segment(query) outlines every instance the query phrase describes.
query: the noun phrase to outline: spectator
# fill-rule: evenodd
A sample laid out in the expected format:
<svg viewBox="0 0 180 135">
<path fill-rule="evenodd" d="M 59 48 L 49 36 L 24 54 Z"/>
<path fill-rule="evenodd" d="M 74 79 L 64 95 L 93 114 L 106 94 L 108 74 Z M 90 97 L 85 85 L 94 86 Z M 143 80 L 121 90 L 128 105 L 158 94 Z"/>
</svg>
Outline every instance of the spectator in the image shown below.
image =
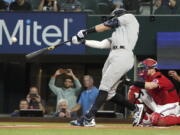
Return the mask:
<svg viewBox="0 0 180 135">
<path fill-rule="evenodd" d="M 166 4 L 162 4 L 162 0 L 155 0 L 155 2 L 154 6 L 155 4 L 154 9 L 154 14 L 171 14 L 171 10 L 170 9 Z"/>
<path fill-rule="evenodd" d="M 94 86 L 93 82 L 94 82 L 92 77 L 89 75 L 85 75 L 83 79 L 83 84 L 86 89 L 87 90 L 85 90 L 81 93 L 80 98 L 77 105 L 73 108 L 72 108 L 71 112 L 75 112 L 81 109 L 82 108 L 83 115 L 87 113 L 88 112 L 90 108 L 93 104 L 94 103 L 97 96 L 99 92 L 99 90 Z"/>
<path fill-rule="evenodd" d="M 180 77 L 177 73 L 176 71 L 170 71 L 168 72 L 169 76 L 170 76 L 175 80 L 179 82 L 180 82 Z"/>
<path fill-rule="evenodd" d="M 68 102 L 68 109 L 72 109 L 76 104 L 77 97 L 78 91 L 79 93 L 81 89 L 81 85 L 78 79 L 74 74 L 71 69 L 65 69 L 67 70 L 62 69 L 58 69 L 55 73 L 51 78 L 49 84 L 49 86 L 51 90 L 57 97 L 57 104 L 58 102 L 58 101 L 62 99 L 66 99 Z M 69 76 L 64 79 L 64 86 L 62 87 L 57 87 L 55 84 L 55 80 L 57 76 L 61 75 L 64 74 L 65 74 Z M 72 86 L 74 85 L 75 87 Z"/>
<path fill-rule="evenodd" d="M 0 3 L 0 11 L 3 11 L 7 10 L 8 6 L 8 3 L 3 0 L 1 0 Z"/>
<path fill-rule="evenodd" d="M 60 7 L 57 1 L 55 0 L 41 0 L 41 1 L 38 8 L 39 11 L 51 11 L 56 12 L 60 11 Z"/>
<path fill-rule="evenodd" d="M 169 4 L 168 2 L 171 12 L 171 14 L 178 14 L 179 6 L 178 8 L 177 1 L 175 0 L 169 0 Z"/>
<path fill-rule="evenodd" d="M 31 4 L 28 2 L 24 0 L 15 0 L 15 2 L 12 2 L 10 5 L 9 9 L 13 11 L 31 11 L 32 9 Z"/>
<path fill-rule="evenodd" d="M 168 6 L 169 4 L 169 0 L 162 0 L 162 4 Z"/>
<path fill-rule="evenodd" d="M 123 0 L 112 0 L 112 2 L 115 7 L 115 9 L 118 9 L 123 8 L 124 4 L 123 5 Z"/>
<path fill-rule="evenodd" d="M 180 97 L 180 76 L 178 75 L 176 71 L 170 71 L 169 70 L 168 75 L 173 78 L 171 80 L 175 86 L 176 89 Z"/>
<path fill-rule="evenodd" d="M 113 9 L 112 13 L 116 10 L 117 10 L 121 8 L 123 8 L 124 4 L 123 5 L 123 0 L 112 0 L 112 3 L 114 7 L 114 11 Z"/>
<path fill-rule="evenodd" d="M 38 88 L 34 86 L 32 87 L 30 87 L 30 89 L 29 93 L 26 98 L 29 104 L 29 109 L 39 109 L 42 110 L 45 114 L 45 109 L 43 103 L 44 105 L 43 101 L 40 96 L 38 92 Z"/>
<path fill-rule="evenodd" d="M 13 117 L 19 117 L 20 115 L 20 110 L 28 110 L 29 106 L 28 101 L 25 99 L 24 99 L 20 101 L 19 106 L 19 110 L 15 110 L 11 115 Z"/>
<path fill-rule="evenodd" d="M 133 11 L 137 11 L 135 12 L 139 11 L 139 1 L 137 0 L 125 0 L 124 2 L 124 6 L 126 10 Z"/>
<path fill-rule="evenodd" d="M 162 6 L 162 0 L 154 0 L 153 7 L 153 14 L 154 14 L 156 10 Z"/>
<path fill-rule="evenodd" d="M 54 117 L 67 118 L 71 118 L 71 114 L 69 110 L 68 109 L 68 101 L 66 99 L 62 99 L 60 100 L 59 101 L 57 107 L 57 111 L 54 115 Z"/>
<path fill-rule="evenodd" d="M 77 0 L 66 0 L 66 2 L 61 5 L 61 9 L 65 12 L 78 12 L 82 11 L 81 3 Z"/>
</svg>

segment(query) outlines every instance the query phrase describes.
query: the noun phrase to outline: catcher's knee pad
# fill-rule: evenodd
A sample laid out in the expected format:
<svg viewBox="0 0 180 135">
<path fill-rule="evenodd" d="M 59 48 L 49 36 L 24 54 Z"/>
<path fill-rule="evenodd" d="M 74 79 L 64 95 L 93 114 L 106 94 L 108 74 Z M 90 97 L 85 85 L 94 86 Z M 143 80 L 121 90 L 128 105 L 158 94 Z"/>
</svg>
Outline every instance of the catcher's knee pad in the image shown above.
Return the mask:
<svg viewBox="0 0 180 135">
<path fill-rule="evenodd" d="M 154 124 L 154 126 L 157 125 L 158 125 L 159 120 L 161 116 L 159 113 L 154 112 L 154 113 L 151 114 L 150 120 L 153 126 Z"/>
</svg>

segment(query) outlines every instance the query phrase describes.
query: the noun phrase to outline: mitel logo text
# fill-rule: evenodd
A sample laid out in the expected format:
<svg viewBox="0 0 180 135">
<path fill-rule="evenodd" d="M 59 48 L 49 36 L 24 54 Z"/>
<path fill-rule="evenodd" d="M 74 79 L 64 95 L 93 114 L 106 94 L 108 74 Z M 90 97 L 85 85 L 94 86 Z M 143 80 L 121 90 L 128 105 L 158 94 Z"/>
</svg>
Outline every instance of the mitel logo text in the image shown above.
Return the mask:
<svg viewBox="0 0 180 135">
<path fill-rule="evenodd" d="M 18 38 L 18 42 L 17 44 L 21 46 L 24 45 L 28 45 L 26 46 L 33 45 L 40 46 L 45 44 L 45 45 L 49 46 L 58 44 L 59 43 L 63 40 L 65 41 L 68 40 L 68 32 L 69 22 L 70 24 L 73 20 L 70 18 L 63 18 L 65 19 L 61 20 L 63 24 L 63 27 L 59 28 L 61 27 L 57 25 L 45 25 L 47 26 L 42 25 L 37 21 L 31 21 L 30 19 L 24 20 L 20 19 L 16 22 L 15 23 L 14 27 L 10 31 L 5 20 L 1 19 L 0 20 L 0 45 L 1 47 L 6 39 L 10 45 L 14 45 L 13 44 L 11 40 L 11 37 L 16 37 Z"/>
</svg>

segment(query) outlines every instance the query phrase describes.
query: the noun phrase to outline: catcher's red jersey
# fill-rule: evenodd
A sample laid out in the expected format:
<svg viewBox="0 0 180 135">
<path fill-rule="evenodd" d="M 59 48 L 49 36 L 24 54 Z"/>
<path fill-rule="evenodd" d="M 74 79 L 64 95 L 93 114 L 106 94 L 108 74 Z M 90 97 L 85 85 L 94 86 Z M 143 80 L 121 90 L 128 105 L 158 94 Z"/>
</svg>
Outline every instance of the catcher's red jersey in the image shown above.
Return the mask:
<svg viewBox="0 0 180 135">
<path fill-rule="evenodd" d="M 171 103 L 179 102 L 179 97 L 175 88 L 175 87 L 171 81 L 166 77 L 159 72 L 157 72 L 152 76 L 150 77 L 145 81 L 150 82 L 155 82 L 157 83 L 159 87 L 155 89 L 148 90 L 148 92 L 153 98 L 156 103 L 160 105 L 163 105 Z"/>
</svg>

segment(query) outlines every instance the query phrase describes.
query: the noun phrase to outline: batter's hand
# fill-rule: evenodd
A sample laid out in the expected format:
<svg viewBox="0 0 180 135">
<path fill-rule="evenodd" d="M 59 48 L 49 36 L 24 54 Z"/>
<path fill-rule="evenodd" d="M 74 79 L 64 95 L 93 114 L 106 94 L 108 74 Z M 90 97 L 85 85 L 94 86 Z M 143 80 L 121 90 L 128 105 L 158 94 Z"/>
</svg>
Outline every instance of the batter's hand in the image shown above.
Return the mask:
<svg viewBox="0 0 180 135">
<path fill-rule="evenodd" d="M 77 37 L 81 39 L 84 39 L 86 35 L 86 30 L 81 30 L 77 33 Z"/>
<path fill-rule="evenodd" d="M 71 40 L 72 43 L 77 45 L 83 43 L 84 44 L 85 43 L 85 39 L 84 38 L 80 38 L 76 35 L 77 36 L 73 36 Z"/>
<path fill-rule="evenodd" d="M 77 45 L 81 43 L 78 39 L 78 37 L 77 36 L 73 36 L 71 42 L 73 43 L 71 44 L 76 44 Z"/>
<path fill-rule="evenodd" d="M 76 34 L 78 35 L 73 36 L 72 39 L 72 43 L 75 44 L 80 44 L 85 42 L 86 30 L 81 30 Z"/>
</svg>

